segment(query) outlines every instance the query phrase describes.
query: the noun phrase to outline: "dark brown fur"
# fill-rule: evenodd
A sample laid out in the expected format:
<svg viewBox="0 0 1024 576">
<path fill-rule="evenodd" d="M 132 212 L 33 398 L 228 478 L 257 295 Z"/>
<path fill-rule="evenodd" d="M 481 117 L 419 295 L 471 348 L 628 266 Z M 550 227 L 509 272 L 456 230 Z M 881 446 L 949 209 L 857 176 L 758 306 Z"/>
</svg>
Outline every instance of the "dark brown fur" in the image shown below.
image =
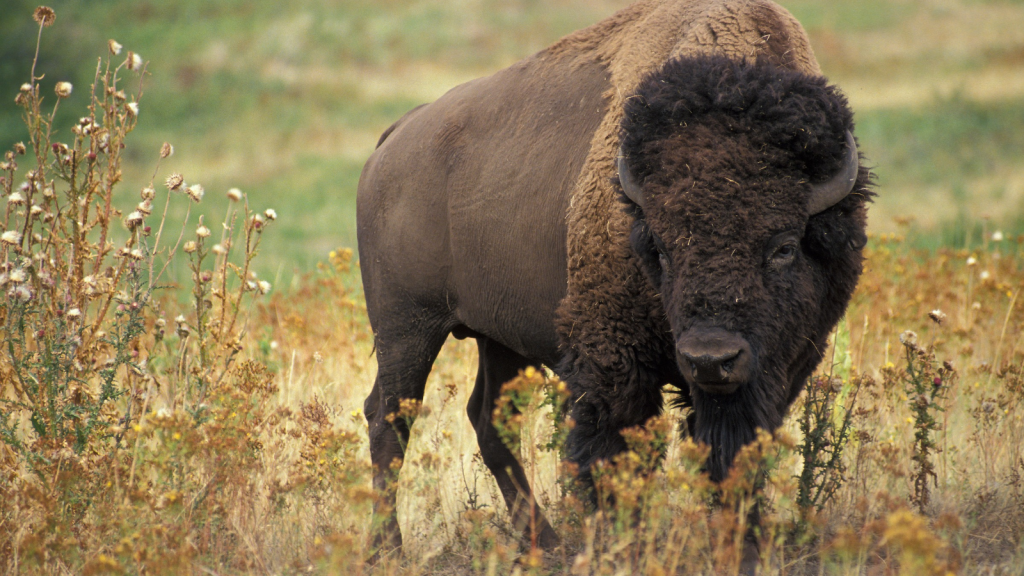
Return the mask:
<svg viewBox="0 0 1024 576">
<path fill-rule="evenodd" d="M 773 431 L 821 358 L 827 335 L 843 313 L 860 274 L 869 173 L 862 169 L 853 193 L 836 206 L 817 215 L 806 214 L 810 183 L 827 179 L 843 163 L 845 131 L 853 129 L 852 116 L 844 98 L 822 78 L 785 70 L 763 61 L 751 64 L 718 57 L 677 58 L 642 82 L 635 97 L 628 100 L 622 130 L 623 151 L 646 196 L 645 211 L 629 203 L 634 220 L 631 241 L 648 279 L 661 297 L 653 304 L 665 311 L 645 324 L 650 338 L 625 350 L 617 347 L 604 356 L 567 354 L 560 369 L 578 400 L 572 406 L 577 425 L 570 436 L 569 453 L 586 475 L 595 460 L 608 457 L 625 447 L 618 430 L 641 423 L 661 410 L 661 386 L 670 381 L 677 387 L 679 404 L 694 408 L 693 435 L 713 448 L 708 467 L 714 480 L 722 479 L 737 449 L 754 438 L 757 427 Z M 719 328 L 745 336 L 757 357 L 758 377 L 730 396 L 710 395 L 684 383 L 676 368 L 675 338 L 692 329 Z M 795 264 L 781 272 L 767 263 L 769 240 L 788 229 L 799 233 L 801 251 Z M 593 297 L 616 307 L 616 291 L 595 287 Z M 575 350 L 572 334 L 568 334 L 568 350 Z M 587 318 L 575 317 L 576 326 L 590 322 Z M 635 301 L 624 304 L 627 310 L 639 307 Z M 660 244 L 665 255 L 663 260 L 655 245 Z"/>
<path fill-rule="evenodd" d="M 687 67 L 707 84 L 740 85 L 717 72 L 717 59 L 676 60 L 712 54 L 737 61 L 760 59 L 759 70 L 800 70 L 806 83 L 824 86 L 806 35 L 790 14 L 768 0 L 641 0 L 617 14 L 491 76 L 460 85 L 435 102 L 411 111 L 383 134 L 360 179 L 357 206 L 359 250 L 369 318 L 374 331 L 379 374 L 365 403 L 377 499 L 374 506 L 374 542 L 383 548 L 401 545 L 394 484 L 409 436 L 404 420 L 387 421 L 403 399 L 421 400 L 432 363 L 448 335 L 477 338 L 481 364 L 467 411 L 477 435 L 483 459 L 494 475 L 518 528 L 547 548 L 559 540 L 534 503 L 521 464 L 499 439 L 490 419 L 501 385 L 523 368 L 543 364 L 555 367 L 576 393 L 571 455 L 586 471 L 595 460 L 611 457 L 623 447 L 619 429 L 640 424 L 663 409 L 662 385 L 672 383 L 695 410 L 697 436 L 717 446 L 711 472 L 719 478 L 736 446 L 748 438 L 748 428 L 729 425 L 740 417 L 774 428 L 795 391 L 821 357 L 815 350 L 843 310 L 859 269 L 858 230 L 863 230 L 864 171 L 857 196 L 808 221 L 802 244 L 807 263 L 815 265 L 814 290 L 780 302 L 787 307 L 780 320 L 763 311 L 764 298 L 749 301 L 749 312 L 721 300 L 742 287 L 728 279 L 745 277 L 733 264 L 717 264 L 724 248 L 714 229 L 735 228 L 741 255 L 749 264 L 775 222 L 772 201 L 788 203 L 790 217 L 802 218 L 794 206 L 806 191 L 806 182 L 833 171 L 849 118 L 844 103 L 817 116 L 799 113 L 777 123 L 790 132 L 807 122 L 814 137 L 795 134 L 787 144 L 767 139 L 770 122 L 715 108 L 686 121 L 695 130 L 679 131 L 669 111 L 690 96 L 660 95 L 647 83 L 635 97 L 642 78 L 685 78 Z M 684 388 L 673 352 L 673 330 L 684 329 L 702 303 L 729 313 L 731 326 L 752 334 L 759 354 L 780 359 L 768 382 L 785 383 L 785 391 L 751 387 L 738 402 L 708 402 Z M 626 111 L 625 135 L 635 169 L 652 197 L 650 214 L 624 208 L 614 176 Z M 807 321 L 811 343 L 757 339 L 757 322 L 782 329 Z M 663 276 L 650 251 L 655 233 L 667 239 L 684 268 Z M 682 245 L 691 232 L 711 240 L 700 252 Z M 683 197 L 683 181 L 701 187 L 703 196 Z M 653 116 L 647 118 L 631 104 L 642 100 Z M 744 185 L 732 189 L 720 178 L 725 174 Z M 818 96 L 807 97 L 818 104 L 834 101 Z M 770 171 L 752 168 L 763 160 Z M 811 308 L 790 311 L 794 302 Z"/>
</svg>

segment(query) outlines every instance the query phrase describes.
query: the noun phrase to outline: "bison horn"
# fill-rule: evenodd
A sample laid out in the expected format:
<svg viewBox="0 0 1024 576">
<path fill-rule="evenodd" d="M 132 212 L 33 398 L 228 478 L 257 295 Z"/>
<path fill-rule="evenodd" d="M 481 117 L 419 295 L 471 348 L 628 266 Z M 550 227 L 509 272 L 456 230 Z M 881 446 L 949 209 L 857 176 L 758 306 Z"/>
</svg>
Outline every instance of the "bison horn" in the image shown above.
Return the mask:
<svg viewBox="0 0 1024 576">
<path fill-rule="evenodd" d="M 630 200 L 636 204 L 643 210 L 644 206 L 642 191 L 630 171 L 627 164 L 624 150 L 620 147 L 617 161 L 619 180 L 624 193 Z"/>
<path fill-rule="evenodd" d="M 843 165 L 835 175 L 825 182 L 812 185 L 811 195 L 808 201 L 808 213 L 813 216 L 833 206 L 847 196 L 852 190 L 855 184 L 859 169 L 859 158 L 855 140 L 851 132 L 847 130 L 845 134 L 847 149 L 847 155 Z"/>
</svg>

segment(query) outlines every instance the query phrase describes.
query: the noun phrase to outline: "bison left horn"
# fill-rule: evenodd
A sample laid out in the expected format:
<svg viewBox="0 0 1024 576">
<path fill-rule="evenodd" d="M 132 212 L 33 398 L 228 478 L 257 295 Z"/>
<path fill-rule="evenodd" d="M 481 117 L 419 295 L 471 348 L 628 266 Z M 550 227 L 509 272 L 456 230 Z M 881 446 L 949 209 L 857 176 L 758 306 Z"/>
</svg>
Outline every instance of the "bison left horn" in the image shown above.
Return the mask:
<svg viewBox="0 0 1024 576">
<path fill-rule="evenodd" d="M 846 140 L 847 154 L 843 165 L 838 172 L 827 181 L 819 184 L 812 185 L 811 194 L 808 201 L 808 215 L 815 215 L 835 205 L 851 192 L 855 184 L 859 169 L 859 158 L 855 140 L 851 132 L 846 130 L 845 136 Z"/>
<path fill-rule="evenodd" d="M 628 167 L 624 151 L 620 146 L 617 164 L 620 184 L 625 195 L 643 210 L 644 206 L 641 187 L 640 188 Z"/>
</svg>

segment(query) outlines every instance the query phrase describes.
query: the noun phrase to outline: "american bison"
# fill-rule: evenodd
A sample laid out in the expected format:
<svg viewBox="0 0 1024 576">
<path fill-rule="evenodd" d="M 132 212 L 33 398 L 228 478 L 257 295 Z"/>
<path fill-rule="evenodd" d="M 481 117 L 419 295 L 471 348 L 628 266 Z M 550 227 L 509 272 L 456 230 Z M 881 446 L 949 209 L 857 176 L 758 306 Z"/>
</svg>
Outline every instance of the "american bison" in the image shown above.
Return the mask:
<svg viewBox="0 0 1024 576">
<path fill-rule="evenodd" d="M 692 409 L 688 431 L 713 449 L 707 467 L 713 480 L 722 480 L 737 450 L 761 429 L 774 430 L 820 360 L 829 333 L 843 313 L 860 274 L 870 175 L 859 163 L 850 111 L 844 97 L 822 77 L 803 29 L 787 11 L 766 0 L 643 0 L 496 74 L 458 86 L 433 103 L 412 110 L 386 131 L 364 168 L 358 188 L 358 242 L 369 318 L 375 335 L 378 375 L 365 405 L 374 470 L 376 543 L 383 547 L 401 546 L 393 485 L 410 431 L 403 420 L 387 421 L 403 399 L 421 399 L 430 368 L 448 334 L 477 339 L 480 367 L 467 409 L 486 465 L 493 472 L 516 526 L 549 548 L 559 539 L 534 503 L 522 467 L 491 425 L 492 407 L 501 385 L 527 366 L 548 365 L 570 386 L 573 428 L 566 449 L 586 482 L 594 464 L 625 449 L 619 430 L 642 424 L 663 410 L 663 388 L 675 389 L 680 403 Z"/>
</svg>

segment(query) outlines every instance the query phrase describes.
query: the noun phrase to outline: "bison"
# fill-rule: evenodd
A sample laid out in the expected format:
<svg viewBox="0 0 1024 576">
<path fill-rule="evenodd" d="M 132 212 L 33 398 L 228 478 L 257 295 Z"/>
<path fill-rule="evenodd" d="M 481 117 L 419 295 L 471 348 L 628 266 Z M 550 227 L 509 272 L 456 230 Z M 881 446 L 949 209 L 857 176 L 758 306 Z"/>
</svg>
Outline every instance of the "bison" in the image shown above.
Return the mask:
<svg viewBox="0 0 1024 576">
<path fill-rule="evenodd" d="M 822 357 L 828 335 L 844 312 L 861 271 L 871 174 L 859 163 L 850 108 L 842 95 L 822 77 L 805 33 L 789 12 L 766 0 L 643 0 L 496 74 L 457 86 L 433 103 L 412 110 L 390 127 L 365 165 L 357 192 L 358 243 L 368 314 L 374 334 L 378 372 L 365 406 L 376 489 L 374 543 L 381 548 L 401 546 L 393 484 L 409 434 L 405 419 L 388 419 L 404 399 L 421 399 L 430 367 L 449 334 L 478 341 L 479 369 L 467 409 L 485 463 L 494 475 L 516 527 L 548 548 L 559 539 L 534 502 L 523 469 L 491 424 L 492 409 L 501 385 L 527 366 L 548 366 L 569 385 L 574 425 L 566 449 L 585 483 L 595 463 L 626 449 L 620 430 L 643 424 L 664 409 L 663 391 L 675 390 L 679 404 L 689 408 L 688 432 L 712 448 L 706 467 L 714 481 L 723 479 L 737 450 L 755 437 L 756 429 L 774 430 Z"/>
</svg>

